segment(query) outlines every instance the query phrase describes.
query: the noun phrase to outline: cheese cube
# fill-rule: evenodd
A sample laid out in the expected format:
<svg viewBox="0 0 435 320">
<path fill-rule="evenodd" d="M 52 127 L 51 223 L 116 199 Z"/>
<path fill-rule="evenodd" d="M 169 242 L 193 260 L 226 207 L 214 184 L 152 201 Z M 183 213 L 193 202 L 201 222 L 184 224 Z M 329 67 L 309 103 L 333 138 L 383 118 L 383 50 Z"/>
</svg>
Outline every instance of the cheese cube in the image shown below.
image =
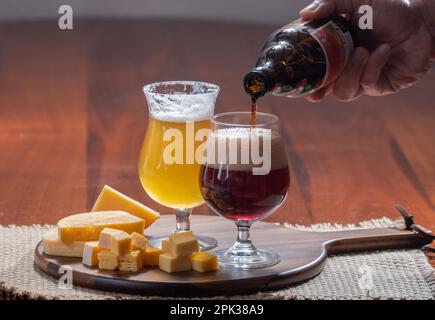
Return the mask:
<svg viewBox="0 0 435 320">
<path fill-rule="evenodd" d="M 197 238 L 193 234 L 191 230 L 186 232 L 182 232 L 173 234 L 169 237 L 169 252 L 176 257 L 183 256 L 188 256 L 195 252 L 199 252 L 199 246 Z"/>
<path fill-rule="evenodd" d="M 119 256 L 119 270 L 124 271 L 136 272 L 142 269 L 142 257 L 141 252 L 138 250 L 125 255 Z"/>
<path fill-rule="evenodd" d="M 163 253 L 170 253 L 169 248 L 169 239 L 166 239 L 162 240 L 161 244 L 161 248 Z"/>
<path fill-rule="evenodd" d="M 159 213 L 144 205 L 136 201 L 114 189 L 109 186 L 105 185 L 102 190 L 95 203 L 91 211 L 99 211 L 118 210 L 127 212 L 144 220 L 145 220 L 145 228 L 149 227 L 152 223 L 159 219 L 160 215 Z"/>
<path fill-rule="evenodd" d="M 203 272 L 213 271 L 218 270 L 219 267 L 217 257 L 214 255 L 208 252 L 198 252 L 193 254 L 190 258 L 191 258 L 192 268 L 194 271 Z"/>
<path fill-rule="evenodd" d="M 98 246 L 98 242 L 87 242 L 85 245 L 83 252 L 83 261 L 82 259 L 83 264 L 88 266 L 93 267 L 98 265 L 98 254 L 102 249 L 102 248 Z"/>
<path fill-rule="evenodd" d="M 105 228 L 100 234 L 99 245 L 102 248 L 110 250 L 117 256 L 124 255 L 130 253 L 131 249 L 131 236 L 127 233 L 125 231 L 117 230 L 109 228 Z"/>
<path fill-rule="evenodd" d="M 134 251 L 138 250 L 142 251 L 146 251 L 147 247 L 147 238 L 142 235 L 135 232 L 130 235 L 132 240 L 131 241 L 131 250 Z"/>
<path fill-rule="evenodd" d="M 98 268 L 102 270 L 114 270 L 118 268 L 118 256 L 108 250 L 102 250 L 97 254 L 98 260 Z"/>
<path fill-rule="evenodd" d="M 48 255 L 62 256 L 69 257 L 83 257 L 83 250 L 86 242 L 82 241 L 76 241 L 68 243 L 61 242 L 58 235 L 58 232 L 54 230 L 55 231 L 49 231 L 44 234 L 42 239 L 43 249 L 44 253 Z"/>
<path fill-rule="evenodd" d="M 190 257 L 186 256 L 175 257 L 169 254 L 161 254 L 159 258 L 159 268 L 164 271 L 170 273 L 183 271 L 187 271 L 191 269 L 191 262 Z"/>
<path fill-rule="evenodd" d="M 129 234 L 135 232 L 142 234 L 144 229 L 144 220 L 137 217 L 126 212 L 118 211 L 101 211 L 103 212 L 85 213 L 72 215 L 61 219 L 58 223 L 58 231 L 60 240 L 63 242 L 69 243 L 73 241 L 98 241 L 101 231 L 105 228 L 111 228 L 125 231 Z"/>
<path fill-rule="evenodd" d="M 146 251 L 143 251 L 142 254 L 142 261 L 144 266 L 158 266 L 159 264 L 159 256 L 163 253 L 162 249 L 156 248 L 148 245 Z"/>
</svg>

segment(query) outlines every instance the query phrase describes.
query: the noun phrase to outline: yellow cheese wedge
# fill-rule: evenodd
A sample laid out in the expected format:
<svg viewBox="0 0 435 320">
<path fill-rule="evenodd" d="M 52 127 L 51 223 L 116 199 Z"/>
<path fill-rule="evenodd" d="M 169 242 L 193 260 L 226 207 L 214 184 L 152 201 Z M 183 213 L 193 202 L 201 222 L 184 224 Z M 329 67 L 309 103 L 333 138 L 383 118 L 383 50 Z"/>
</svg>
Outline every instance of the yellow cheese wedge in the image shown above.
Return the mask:
<svg viewBox="0 0 435 320">
<path fill-rule="evenodd" d="M 118 268 L 118 256 L 114 254 L 110 251 L 104 249 L 97 254 L 98 260 L 98 268 L 102 270 L 114 270 Z"/>
<path fill-rule="evenodd" d="M 194 253 L 199 251 L 199 246 L 197 238 L 193 234 L 191 230 L 186 232 L 182 232 L 173 234 L 169 237 L 169 250 L 170 254 L 176 257 L 184 256 L 188 256 Z"/>
<path fill-rule="evenodd" d="M 133 251 L 130 253 L 125 255 L 119 256 L 119 270 L 124 271 L 136 272 L 142 269 L 142 256 L 140 250 L 135 250 L 137 251 Z"/>
<path fill-rule="evenodd" d="M 86 242 L 82 241 L 76 241 L 69 243 L 64 243 L 60 241 L 57 230 L 52 230 L 54 231 L 49 231 L 43 235 L 42 244 L 43 242 L 43 250 L 45 254 L 50 255 L 70 257 L 82 257 L 84 248 Z"/>
<path fill-rule="evenodd" d="M 127 212 L 140 218 L 145 220 L 145 228 L 148 227 L 160 217 L 160 214 L 154 210 L 129 197 L 114 189 L 109 186 L 105 185 L 102 190 L 95 203 L 91 211 L 99 211 L 118 210 Z"/>
<path fill-rule="evenodd" d="M 175 257 L 169 254 L 161 254 L 159 258 L 159 268 L 164 271 L 170 273 L 183 271 L 187 271 L 191 269 L 191 262 L 190 257 L 187 256 Z"/>
<path fill-rule="evenodd" d="M 146 251 L 148 242 L 146 237 L 142 235 L 135 232 L 130 235 L 132 240 L 131 245 L 131 250 L 134 251 L 138 250 L 142 251 Z"/>
<path fill-rule="evenodd" d="M 190 258 L 191 258 L 192 268 L 195 271 L 202 272 L 206 272 L 218 270 L 219 267 L 217 257 L 214 255 L 208 252 L 198 252 L 193 254 Z"/>
<path fill-rule="evenodd" d="M 146 251 L 142 251 L 142 261 L 144 266 L 158 266 L 159 264 L 159 256 L 163 253 L 161 249 L 150 246 L 147 246 L 147 247 Z"/>
<path fill-rule="evenodd" d="M 114 254 L 118 256 L 123 255 L 130 253 L 131 247 L 131 236 L 125 231 L 108 228 L 104 228 L 100 234 L 99 243 L 99 247 L 110 250 Z"/>
<path fill-rule="evenodd" d="M 83 241 L 98 241 L 101 231 L 105 228 L 111 228 L 125 231 L 128 233 L 136 232 L 142 234 L 144 229 L 144 220 L 125 212 L 119 211 L 101 211 L 103 212 L 85 213 L 77 214 L 66 217 L 62 219 L 58 222 L 58 227 L 59 237 L 62 242 Z"/>
<path fill-rule="evenodd" d="M 102 249 L 103 248 L 99 247 L 98 242 L 86 242 L 83 252 L 83 261 L 82 259 L 83 264 L 88 266 L 93 267 L 98 265 L 98 254 Z"/>
</svg>

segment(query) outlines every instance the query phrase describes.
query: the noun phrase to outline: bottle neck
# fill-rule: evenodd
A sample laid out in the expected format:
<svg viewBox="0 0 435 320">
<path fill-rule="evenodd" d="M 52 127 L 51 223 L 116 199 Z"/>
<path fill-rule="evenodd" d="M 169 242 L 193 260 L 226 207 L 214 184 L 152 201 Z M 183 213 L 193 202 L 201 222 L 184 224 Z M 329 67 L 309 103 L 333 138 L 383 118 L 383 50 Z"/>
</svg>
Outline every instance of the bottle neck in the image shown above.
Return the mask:
<svg viewBox="0 0 435 320">
<path fill-rule="evenodd" d="M 275 86 L 275 82 L 269 71 L 267 67 L 263 66 L 257 66 L 247 73 L 243 80 L 244 84 L 244 89 L 252 98 L 256 99 L 263 96 L 272 91 Z"/>
</svg>

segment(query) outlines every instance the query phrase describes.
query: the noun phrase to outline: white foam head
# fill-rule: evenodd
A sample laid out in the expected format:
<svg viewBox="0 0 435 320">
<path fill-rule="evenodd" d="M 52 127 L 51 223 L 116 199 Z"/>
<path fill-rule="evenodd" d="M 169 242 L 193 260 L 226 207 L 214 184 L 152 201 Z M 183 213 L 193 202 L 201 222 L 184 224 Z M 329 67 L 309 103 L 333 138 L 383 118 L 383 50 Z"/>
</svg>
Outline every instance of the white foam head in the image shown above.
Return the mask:
<svg viewBox="0 0 435 320">
<path fill-rule="evenodd" d="M 288 164 L 285 150 L 280 137 L 279 133 L 273 130 L 262 128 L 238 127 L 232 127 L 217 130 L 211 133 L 208 138 L 207 153 L 211 149 L 215 149 L 215 153 L 207 160 L 210 166 L 218 166 L 223 163 L 227 164 L 233 170 L 243 171 L 250 170 L 256 166 L 261 166 L 253 160 L 252 150 L 259 152 L 258 157 L 265 161 L 270 161 L 270 169 L 276 169 L 285 168 Z M 243 161 L 242 153 L 246 153 Z M 257 147 L 253 147 L 256 140 Z M 216 160 L 212 164 L 212 158 Z"/>
<path fill-rule="evenodd" d="M 219 90 L 217 85 L 202 82 L 188 81 L 170 81 L 150 84 L 143 87 L 143 91 L 146 97 L 148 103 L 150 115 L 154 118 L 162 121 L 175 122 L 196 121 L 209 119 L 213 116 L 215 103 Z"/>
</svg>

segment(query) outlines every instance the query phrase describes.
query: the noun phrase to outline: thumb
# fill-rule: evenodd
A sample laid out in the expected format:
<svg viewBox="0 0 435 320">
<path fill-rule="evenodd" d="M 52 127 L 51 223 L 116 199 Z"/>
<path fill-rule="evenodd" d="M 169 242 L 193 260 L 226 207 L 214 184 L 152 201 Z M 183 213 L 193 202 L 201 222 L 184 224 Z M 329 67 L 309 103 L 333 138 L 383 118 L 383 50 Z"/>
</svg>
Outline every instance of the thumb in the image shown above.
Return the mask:
<svg viewBox="0 0 435 320">
<path fill-rule="evenodd" d="M 354 5 L 359 1 L 341 0 L 316 0 L 299 12 L 300 16 L 304 19 L 319 19 L 326 18 L 334 14 L 343 14 L 352 13 L 353 11 L 359 9 Z"/>
</svg>

